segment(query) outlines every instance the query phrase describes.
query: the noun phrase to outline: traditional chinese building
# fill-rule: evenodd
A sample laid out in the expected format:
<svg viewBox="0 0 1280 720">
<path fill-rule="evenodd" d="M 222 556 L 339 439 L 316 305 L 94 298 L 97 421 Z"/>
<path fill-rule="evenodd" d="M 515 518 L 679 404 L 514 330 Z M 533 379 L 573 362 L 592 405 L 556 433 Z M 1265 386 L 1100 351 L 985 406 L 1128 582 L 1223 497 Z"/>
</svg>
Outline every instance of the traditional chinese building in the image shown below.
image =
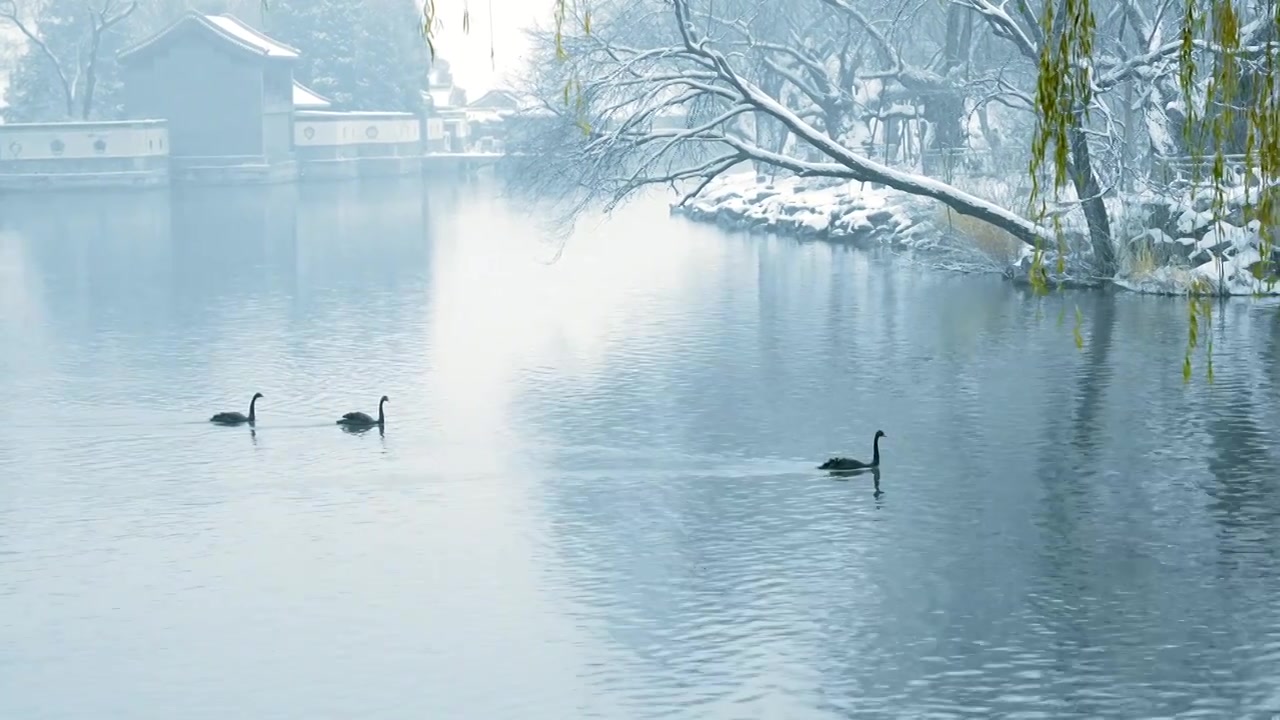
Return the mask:
<svg viewBox="0 0 1280 720">
<path fill-rule="evenodd" d="M 423 172 L 422 117 L 405 112 L 334 112 L 330 100 L 297 82 L 292 75 L 300 51 L 270 38 L 235 16 L 186 13 L 155 35 L 119 54 L 126 120 L 0 125 L 0 191 L 74 187 L 148 187 L 172 184 L 226 184 L 284 182 L 300 179 L 348 179 L 375 175 L 416 176 Z"/>
<path fill-rule="evenodd" d="M 119 53 L 127 118 L 164 118 L 168 124 L 172 175 L 179 179 L 215 179 L 220 176 L 237 181 L 291 180 L 296 176 L 293 149 L 293 117 L 296 96 L 313 105 L 325 100 L 296 84 L 292 75 L 300 51 L 274 40 L 231 15 L 205 15 L 192 11 L 152 37 Z"/>
<path fill-rule="evenodd" d="M 462 153 L 469 151 L 470 139 L 470 127 L 467 116 L 465 89 L 455 86 L 449 63 L 442 58 L 436 58 L 428 74 L 428 88 L 423 94 L 426 119 L 426 152 L 431 153 Z"/>
</svg>

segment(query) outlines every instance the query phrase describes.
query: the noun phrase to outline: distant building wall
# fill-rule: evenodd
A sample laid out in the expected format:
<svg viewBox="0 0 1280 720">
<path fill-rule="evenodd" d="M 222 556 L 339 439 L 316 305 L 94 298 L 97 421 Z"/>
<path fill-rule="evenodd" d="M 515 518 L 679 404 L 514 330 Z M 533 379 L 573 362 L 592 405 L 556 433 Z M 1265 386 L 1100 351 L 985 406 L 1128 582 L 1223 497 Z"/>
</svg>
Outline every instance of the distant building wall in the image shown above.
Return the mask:
<svg viewBox="0 0 1280 720">
<path fill-rule="evenodd" d="M 161 186 L 168 182 L 169 139 L 165 120 L 143 120 L 137 121 L 49 123 L 0 125 L 0 189 L 15 190 L 60 187 Z"/>
<path fill-rule="evenodd" d="M 417 115 L 399 112 L 354 112 L 296 111 L 294 115 L 293 140 L 300 173 L 305 177 L 353 177 L 363 175 L 407 174 L 419 172 L 422 149 L 421 126 Z"/>
<path fill-rule="evenodd" d="M 16 162 L 37 160 L 55 160 L 154 157 L 167 157 L 169 149 L 166 123 L 162 120 L 135 121 L 44 123 L 34 124 L 7 124 L 0 128 L 0 162 Z"/>
<path fill-rule="evenodd" d="M 428 117 L 425 122 L 426 138 L 427 143 L 430 144 L 443 140 L 445 136 L 445 125 L 443 120 L 438 117 Z"/>
<path fill-rule="evenodd" d="M 297 171 L 293 156 L 292 114 L 294 85 L 291 70 L 299 55 L 297 50 L 269 38 L 231 14 L 212 15 L 189 11 L 165 29 L 121 52 L 117 57 L 123 69 L 127 112 L 133 116 L 162 117 L 168 119 L 171 139 L 171 174 L 176 182 L 198 184 L 260 182 L 283 182 L 296 179 Z"/>
<path fill-rule="evenodd" d="M 294 81 L 291 66 L 273 63 L 264 74 L 263 115 L 262 121 L 263 143 L 263 153 L 272 160 L 281 160 L 293 158 L 294 144 L 293 126 L 295 109 L 294 100 Z"/>
<path fill-rule="evenodd" d="M 483 120 L 477 121 L 474 116 L 468 119 L 469 138 L 468 147 L 470 151 L 487 152 L 502 152 L 505 145 L 507 125 L 505 121 L 505 116 L 483 116 Z"/>
<path fill-rule="evenodd" d="M 389 154 L 411 149 L 421 141 L 420 126 L 417 116 L 410 113 L 394 112 L 353 112 L 297 111 L 295 115 L 294 140 L 296 147 L 351 146 L 366 146 L 382 148 Z"/>
<path fill-rule="evenodd" d="M 175 158 L 213 156 L 263 156 L 266 139 L 263 120 L 264 82 L 261 65 L 239 55 L 224 52 L 207 42 L 175 43 L 153 55 L 123 67 L 127 114 L 131 117 L 161 117 L 169 120 L 172 154 Z"/>
<path fill-rule="evenodd" d="M 437 110 L 428 115 L 425 123 L 427 136 L 424 144 L 426 152 L 441 153 L 461 153 L 468 149 L 470 141 L 470 126 L 463 111 L 456 110 Z"/>
</svg>

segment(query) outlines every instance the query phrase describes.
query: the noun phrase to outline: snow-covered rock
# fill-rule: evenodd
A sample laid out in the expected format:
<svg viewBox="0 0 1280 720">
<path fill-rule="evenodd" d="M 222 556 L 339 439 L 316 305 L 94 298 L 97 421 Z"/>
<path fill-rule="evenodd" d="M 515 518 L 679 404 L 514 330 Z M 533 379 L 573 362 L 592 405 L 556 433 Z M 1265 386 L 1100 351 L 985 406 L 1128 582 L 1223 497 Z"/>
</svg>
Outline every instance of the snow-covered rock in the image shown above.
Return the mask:
<svg viewBox="0 0 1280 720">
<path fill-rule="evenodd" d="M 919 227 L 919 207 L 929 202 L 915 197 L 866 183 L 825 181 L 790 177 L 773 180 L 749 172 L 723 176 L 684 205 L 672 207 L 673 212 L 735 228 L 749 228 L 846 241 L 875 240 L 906 245 L 913 228 Z"/>
<path fill-rule="evenodd" d="M 928 252 L 953 252 L 957 244 L 970 246 L 971 255 L 978 256 L 974 243 L 939 220 L 939 205 L 933 201 L 868 183 L 790 177 L 773 179 L 749 171 L 721 176 L 684 204 L 673 206 L 671 212 L 737 229 L 752 229 L 826 239 L 839 242 L 878 243 Z M 1229 205 L 1224 218 L 1197 204 L 1199 198 L 1158 196 L 1149 192 L 1106 199 L 1114 228 L 1127 227 L 1136 232 L 1127 243 L 1118 243 L 1121 255 L 1129 258 L 1115 284 L 1138 292 L 1158 294 L 1185 294 L 1198 282 L 1207 282 L 1214 292 L 1225 294 L 1280 294 L 1280 286 L 1254 276 L 1261 257 L 1261 224 L 1255 220 L 1245 223 L 1241 208 Z M 1062 217 L 1063 232 L 1071 240 L 1060 271 L 1056 248 L 1047 248 L 1043 263 L 1051 284 L 1095 285 L 1099 282 L 1092 270 L 1092 253 L 1079 212 Z M 1029 282 L 1033 253 L 1029 246 L 1014 243 L 1007 256 L 997 259 L 990 253 L 975 264 L 998 270 L 1017 283 Z M 1011 193 L 1004 187 L 981 187 L 977 194 L 993 197 Z M 1228 203 L 1242 201 L 1243 193 L 1227 192 Z M 1272 256 L 1280 269 L 1279 250 Z M 1068 191 L 1060 201 L 1071 203 Z"/>
</svg>

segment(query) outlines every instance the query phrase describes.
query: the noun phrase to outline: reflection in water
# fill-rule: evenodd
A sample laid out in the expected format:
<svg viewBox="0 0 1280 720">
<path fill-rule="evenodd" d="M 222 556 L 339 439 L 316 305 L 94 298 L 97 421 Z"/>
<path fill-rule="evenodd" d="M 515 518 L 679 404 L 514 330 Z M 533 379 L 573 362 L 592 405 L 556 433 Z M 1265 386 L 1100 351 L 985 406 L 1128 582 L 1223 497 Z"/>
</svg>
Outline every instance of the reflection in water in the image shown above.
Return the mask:
<svg viewBox="0 0 1280 720">
<path fill-rule="evenodd" d="M 352 435 L 363 435 L 374 429 L 377 429 L 379 435 L 385 438 L 385 427 L 382 425 L 367 425 L 363 426 L 343 425 L 338 425 L 343 432 Z"/>
<path fill-rule="evenodd" d="M 878 466 L 869 469 L 849 470 L 835 470 L 829 471 L 829 475 L 838 480 L 848 480 L 852 478 L 860 478 L 871 477 L 873 480 L 874 494 L 877 498 L 883 494 L 880 486 L 881 472 Z"/>
<path fill-rule="evenodd" d="M 1185 336 L 1185 307 L 1168 299 L 1071 292 L 1041 300 L 994 279 L 924 272 L 881 253 L 770 237 L 734 235 L 669 219 L 660 203 L 644 201 L 611 221 L 584 221 L 558 260 L 530 210 L 506 206 L 483 187 L 427 183 L 336 184 L 9 200 L 0 207 L 0 413 L 8 428 L 0 444 L 0 717 L 136 716 L 139 698 L 191 718 L 327 714 L 357 717 L 1004 717 L 1246 716 L 1280 707 L 1280 564 L 1276 564 L 1277 450 L 1273 428 L 1278 334 L 1254 302 L 1231 303 L 1216 315 L 1216 383 L 1183 385 L 1177 366 Z M 880 427 L 893 439 L 876 471 L 841 478 L 813 469 L 834 450 L 860 447 Z M 396 398 L 395 432 L 337 426 L 332 419 L 382 393 Z M 271 400 L 248 431 L 208 424 L 210 411 L 260 389 Z M 1085 348 L 1074 348 L 1069 319 L 1078 305 L 1085 319 Z"/>
</svg>

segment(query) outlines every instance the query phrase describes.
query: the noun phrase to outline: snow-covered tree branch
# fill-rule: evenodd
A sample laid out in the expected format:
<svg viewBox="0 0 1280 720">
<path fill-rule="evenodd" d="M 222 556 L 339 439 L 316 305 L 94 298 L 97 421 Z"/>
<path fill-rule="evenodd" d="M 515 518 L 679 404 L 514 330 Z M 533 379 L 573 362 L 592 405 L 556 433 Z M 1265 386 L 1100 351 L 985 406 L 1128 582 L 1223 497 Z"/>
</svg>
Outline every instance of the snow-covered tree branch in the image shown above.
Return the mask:
<svg viewBox="0 0 1280 720">
<path fill-rule="evenodd" d="M 519 176 L 541 190 L 571 194 L 577 208 L 593 203 L 612 206 L 651 184 L 674 184 L 691 193 L 720 174 L 751 164 L 759 170 L 873 183 L 936 200 L 959 213 L 983 220 L 1034 246 L 1059 236 L 1029 215 L 1028 197 L 984 197 L 959 182 L 930 175 L 902 149 L 914 144 L 916 153 L 965 151 L 973 146 L 1033 149 L 1031 128 L 1045 117 L 1044 70 L 1062 47 L 1069 9 L 1079 14 L 1082 0 L 964 0 L 906 4 L 884 0 L 636 0 L 592 2 L 592 31 L 565 36 L 547 31 L 537 38 L 544 54 L 528 90 L 543 101 L 541 148 L 555 147 L 555 158 L 537 156 Z M 1071 192 L 1050 198 L 1046 219 L 1079 214 L 1069 232 L 1088 241 L 1090 259 L 1104 276 L 1115 271 L 1114 218 L 1107 199 L 1138 184 L 1155 188 L 1155 158 L 1184 154 L 1193 134 L 1207 132 L 1204 118 L 1189 118 L 1185 108 L 1202 104 L 1184 92 L 1177 75 L 1188 48 L 1202 68 L 1229 61 L 1258 72 L 1278 40 L 1264 12 L 1243 13 L 1233 47 L 1202 32 L 1186 45 L 1180 28 L 1185 1 L 1090 0 L 1084 5 L 1092 39 L 1089 53 L 1063 58 L 1057 72 L 1088 92 L 1062 100 L 1061 154 L 1050 154 L 1039 174 L 1065 177 Z M 1003 171 L 1024 178 L 1032 152 L 1025 152 Z M 1191 92 L 1203 96 L 1208 78 L 1202 72 Z M 1211 11 L 1211 0 L 1190 0 L 1205 13 Z M 584 17 L 567 17 L 564 25 L 586 25 Z"/>
<path fill-rule="evenodd" d="M 824 114 L 823 102 L 851 104 L 854 88 L 841 85 L 854 80 L 849 61 L 842 79 L 834 53 L 815 57 L 814 48 L 784 45 L 789 38 L 756 37 L 749 12 L 766 10 L 766 2 L 738 3 L 736 13 L 710 14 L 711 4 L 692 0 L 641 0 L 617 9 L 614 18 L 597 16 L 595 32 L 575 40 L 562 73 L 534 88 L 548 107 L 575 105 L 572 112 L 560 112 L 556 132 L 567 141 L 577 132 L 582 142 L 561 144 L 559 157 L 551 161 L 541 158 L 523 173 L 543 189 L 558 185 L 545 177 L 557 174 L 581 204 L 592 198 L 609 207 L 648 185 L 710 179 L 748 160 L 803 175 L 873 182 L 941 201 L 958 212 L 980 218 L 1031 244 L 1048 238 L 1046 231 L 1020 214 L 938 180 L 876 162 L 848 147 L 830 126 L 820 127 L 804 117 L 815 106 Z M 754 129 L 766 122 L 782 127 L 790 140 L 786 147 L 765 146 Z M 564 83 L 565 90 L 557 99 L 554 86 Z"/>
</svg>

